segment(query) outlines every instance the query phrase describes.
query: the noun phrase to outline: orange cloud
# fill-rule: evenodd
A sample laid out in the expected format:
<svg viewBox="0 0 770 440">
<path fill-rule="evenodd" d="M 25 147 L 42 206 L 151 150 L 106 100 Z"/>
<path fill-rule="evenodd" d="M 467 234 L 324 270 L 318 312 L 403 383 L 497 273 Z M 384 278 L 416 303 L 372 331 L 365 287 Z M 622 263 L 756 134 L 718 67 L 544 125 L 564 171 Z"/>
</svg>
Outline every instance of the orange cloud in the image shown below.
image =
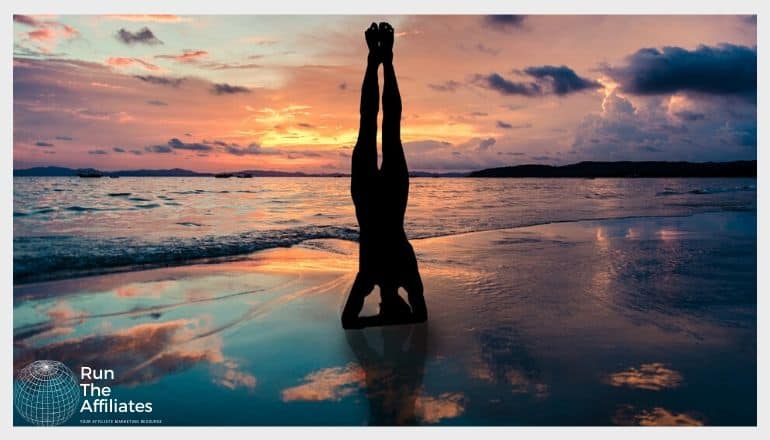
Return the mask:
<svg viewBox="0 0 770 440">
<path fill-rule="evenodd" d="M 362 368 L 355 364 L 351 363 L 343 367 L 335 367 L 323 369 L 308 375 L 303 379 L 307 382 L 301 385 L 283 390 L 282 395 L 283 402 L 294 401 L 338 401 L 354 392 L 365 385 L 365 374 Z"/>
<path fill-rule="evenodd" d="M 459 393 L 443 393 L 436 397 L 428 396 L 420 396 L 416 399 L 415 406 L 415 415 L 426 423 L 433 424 L 437 423 L 443 419 L 459 417 L 465 411 L 465 399 L 463 394 Z"/>
<path fill-rule="evenodd" d="M 185 63 L 190 63 L 198 61 L 201 58 L 208 56 L 208 52 L 204 50 L 185 50 L 182 54 L 176 55 L 156 55 L 155 58 L 162 59 L 169 59 L 174 60 L 178 62 Z"/>
<path fill-rule="evenodd" d="M 651 410 L 643 410 L 639 412 L 635 412 L 635 408 L 631 405 L 624 405 L 619 408 L 612 420 L 616 425 L 629 426 L 703 426 L 705 422 L 702 417 L 693 414 L 685 413 L 676 413 L 661 407 L 655 407 Z"/>
<path fill-rule="evenodd" d="M 148 71 L 152 71 L 157 72 L 163 70 L 158 66 L 153 64 L 145 61 L 138 58 L 120 57 L 110 57 L 105 62 L 108 66 L 117 67 L 123 67 L 136 66 Z"/>
<path fill-rule="evenodd" d="M 681 385 L 682 381 L 682 376 L 677 372 L 667 368 L 661 363 L 651 363 L 649 364 L 642 364 L 638 369 L 633 367 L 625 371 L 612 374 L 608 377 L 607 382 L 611 385 L 617 387 L 626 386 L 632 388 L 656 391 L 667 388 L 675 388 Z"/>
</svg>

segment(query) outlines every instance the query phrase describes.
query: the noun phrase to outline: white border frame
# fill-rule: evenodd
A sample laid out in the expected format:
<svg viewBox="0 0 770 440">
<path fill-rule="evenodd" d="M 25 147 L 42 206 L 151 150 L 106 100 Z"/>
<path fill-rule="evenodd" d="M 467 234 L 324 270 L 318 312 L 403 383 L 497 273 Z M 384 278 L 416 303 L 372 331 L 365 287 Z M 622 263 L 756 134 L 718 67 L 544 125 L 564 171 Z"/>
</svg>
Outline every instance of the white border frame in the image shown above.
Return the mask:
<svg viewBox="0 0 770 440">
<path fill-rule="evenodd" d="M 13 13 L 36 14 L 54 13 L 69 14 L 141 13 L 205 14 L 268 14 L 373 15 L 375 20 L 379 15 L 516 13 L 523 14 L 683 14 L 758 14 L 757 45 L 759 52 L 758 78 L 766 78 L 768 60 L 765 48 L 770 2 L 758 0 L 679 0 L 651 0 L 623 2 L 608 0 L 519 0 L 512 2 L 481 0 L 388 0 L 386 4 L 348 0 L 285 0 L 266 2 L 250 0 L 219 0 L 215 1 L 167 0 L 161 4 L 156 0 L 80 0 L 66 3 L 55 0 L 12 0 L 1 5 L 0 33 L 4 35 L 0 52 L 2 71 L 0 134 L 4 142 L 0 152 L 2 162 L 0 202 L 5 220 L 0 225 L 5 238 L 0 249 L 0 270 L 4 288 L 0 292 L 0 301 L 4 325 L 0 326 L 0 347 L 13 347 L 12 336 L 13 283 L 12 270 L 12 174 L 13 144 L 12 57 L 13 35 L 12 17 Z M 15 438 L 36 438 L 42 435 L 52 435 L 57 438 L 133 438 L 139 434 L 161 435 L 212 436 L 224 431 L 228 437 L 252 439 L 256 436 L 308 436 L 338 439 L 357 439 L 363 436 L 379 439 L 393 436 L 457 438 L 480 434 L 488 438 L 502 439 L 517 435 L 540 438 L 563 436 L 614 440 L 619 436 L 635 438 L 650 436 L 675 438 L 699 436 L 718 439 L 730 436 L 758 437 L 764 431 L 768 435 L 768 381 L 759 375 L 757 399 L 757 428 L 573 428 L 550 427 L 500 428 L 495 427 L 451 428 L 270 428 L 253 427 L 213 428 L 140 427 L 133 429 L 113 427 L 33 428 L 12 428 L 12 380 L 0 380 L 0 422 L 4 435 L 10 434 Z M 761 147 L 769 139 L 763 127 L 758 123 L 758 227 L 757 236 L 758 268 L 768 268 L 770 239 L 764 223 L 769 219 L 766 186 L 770 180 L 770 166 Z M 758 269 L 757 292 L 757 372 L 768 372 L 767 327 L 766 321 L 768 302 L 763 296 L 769 284 L 767 272 Z M 767 89 L 763 80 L 758 82 L 757 122 L 762 121 L 767 114 Z M 12 378 L 12 350 L 0 350 L 0 377 Z"/>
</svg>

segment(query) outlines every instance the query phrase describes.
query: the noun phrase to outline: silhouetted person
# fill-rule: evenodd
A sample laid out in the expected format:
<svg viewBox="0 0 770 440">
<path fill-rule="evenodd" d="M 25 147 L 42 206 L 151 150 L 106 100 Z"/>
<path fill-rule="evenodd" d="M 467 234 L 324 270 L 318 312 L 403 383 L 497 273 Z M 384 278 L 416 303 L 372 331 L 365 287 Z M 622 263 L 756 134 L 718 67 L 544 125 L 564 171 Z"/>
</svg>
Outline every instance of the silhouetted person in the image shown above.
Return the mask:
<svg viewBox="0 0 770 440">
<path fill-rule="evenodd" d="M 427 321 L 427 311 L 423 295 L 423 288 L 414 251 L 406 236 L 403 225 L 408 196 L 409 180 L 407 166 L 400 138 L 401 102 L 393 64 L 394 29 L 387 23 L 373 24 L 364 32 L 369 51 L 361 95 L 359 136 L 352 156 L 351 191 L 360 230 L 359 270 L 342 314 L 343 328 L 358 328 L 371 325 Z M 384 68 L 382 147 L 382 167 L 377 169 L 377 119 L 379 104 L 378 67 L 381 62 Z M 375 317 L 358 318 L 366 297 L 376 285 L 380 287 L 381 302 L 379 315 Z M 407 291 L 409 305 L 398 295 L 399 286 Z"/>
<path fill-rule="evenodd" d="M 373 348 L 363 332 L 346 332 L 347 341 L 365 374 L 366 394 L 370 411 L 369 425 L 381 426 L 404 425 L 415 425 L 419 423 L 416 407 L 417 399 L 421 391 L 425 370 L 428 324 L 419 324 L 414 326 L 384 327 L 379 329 L 382 337 L 382 354 Z"/>
</svg>

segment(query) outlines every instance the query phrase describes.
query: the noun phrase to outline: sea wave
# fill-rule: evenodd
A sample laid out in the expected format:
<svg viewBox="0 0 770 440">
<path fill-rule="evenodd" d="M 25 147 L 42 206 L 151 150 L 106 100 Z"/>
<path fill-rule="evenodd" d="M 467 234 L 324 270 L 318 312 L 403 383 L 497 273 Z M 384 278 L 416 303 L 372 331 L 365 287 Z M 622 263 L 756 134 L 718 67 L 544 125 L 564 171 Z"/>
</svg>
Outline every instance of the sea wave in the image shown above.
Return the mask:
<svg viewBox="0 0 770 440">
<path fill-rule="evenodd" d="M 725 187 L 699 188 L 683 191 L 678 191 L 671 188 L 666 188 L 662 191 L 656 193 L 656 196 L 687 195 L 685 194 L 702 195 L 735 192 L 752 191 L 756 191 L 756 185 L 743 185 L 741 186 Z"/>
<path fill-rule="evenodd" d="M 309 240 L 334 238 L 355 241 L 358 237 L 358 230 L 334 226 L 306 226 L 299 228 L 247 232 L 226 236 L 208 236 L 188 238 L 168 238 L 158 242 L 146 242 L 133 237 L 99 239 L 69 236 L 42 236 L 18 237 L 14 239 L 14 284 L 104 273 L 121 270 L 129 270 L 141 267 L 155 267 L 184 264 L 195 261 L 243 255 L 270 248 L 287 247 Z"/>
</svg>

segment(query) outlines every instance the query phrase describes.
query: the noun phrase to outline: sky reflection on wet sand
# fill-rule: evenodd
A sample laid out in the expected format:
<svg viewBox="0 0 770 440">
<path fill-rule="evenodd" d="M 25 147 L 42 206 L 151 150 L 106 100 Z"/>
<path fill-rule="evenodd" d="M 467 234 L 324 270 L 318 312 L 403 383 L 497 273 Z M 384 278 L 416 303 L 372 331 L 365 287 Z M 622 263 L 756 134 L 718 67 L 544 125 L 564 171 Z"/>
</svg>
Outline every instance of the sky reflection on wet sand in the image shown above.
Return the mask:
<svg viewBox="0 0 770 440">
<path fill-rule="evenodd" d="M 645 425 L 756 424 L 756 216 L 749 213 L 720 213 L 678 218 L 633 219 L 557 224 L 418 240 L 414 243 L 421 265 L 430 315 L 428 325 L 342 332 L 338 316 L 356 269 L 356 244 L 337 240 L 320 240 L 289 248 L 260 252 L 241 262 L 189 266 L 16 286 L 14 309 L 14 368 L 38 358 L 60 359 L 74 369 L 81 365 L 116 369 L 120 378 L 115 390 L 155 402 L 157 416 L 167 424 L 335 425 L 340 424 Z M 376 312 L 376 294 L 368 298 L 367 310 Z M 201 405 L 201 398 L 217 405 Z"/>
</svg>

